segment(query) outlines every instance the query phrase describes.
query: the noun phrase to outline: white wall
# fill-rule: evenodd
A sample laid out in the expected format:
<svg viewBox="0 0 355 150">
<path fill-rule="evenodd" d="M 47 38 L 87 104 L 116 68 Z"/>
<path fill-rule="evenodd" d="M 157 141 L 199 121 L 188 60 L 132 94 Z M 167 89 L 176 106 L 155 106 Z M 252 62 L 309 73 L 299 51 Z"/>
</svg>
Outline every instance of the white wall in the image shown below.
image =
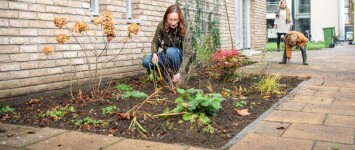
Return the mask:
<svg viewBox="0 0 355 150">
<path fill-rule="evenodd" d="M 321 28 L 328 27 L 335 27 L 335 34 L 338 35 L 338 28 L 339 22 L 338 24 L 339 18 L 338 20 L 339 12 L 339 1 L 337 0 L 311 0 L 311 27 L 312 41 L 324 41 L 323 36 L 323 29 Z"/>
</svg>

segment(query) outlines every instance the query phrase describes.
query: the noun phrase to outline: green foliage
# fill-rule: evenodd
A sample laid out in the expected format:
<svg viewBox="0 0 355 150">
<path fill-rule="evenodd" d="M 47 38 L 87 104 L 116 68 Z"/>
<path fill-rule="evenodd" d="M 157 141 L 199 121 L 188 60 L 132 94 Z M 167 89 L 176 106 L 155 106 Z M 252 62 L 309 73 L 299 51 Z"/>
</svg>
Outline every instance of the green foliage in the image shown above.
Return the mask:
<svg viewBox="0 0 355 150">
<path fill-rule="evenodd" d="M 242 101 L 236 102 L 233 103 L 234 106 L 241 109 L 245 107 L 247 105 L 247 101 L 243 100 Z"/>
<path fill-rule="evenodd" d="M 77 111 L 76 110 L 74 106 L 71 106 L 67 105 L 63 107 L 59 106 L 56 107 L 50 110 L 48 110 L 44 113 L 40 113 L 39 116 L 40 117 L 49 117 L 55 120 L 57 120 L 66 115 L 69 113 L 73 113 Z"/>
<path fill-rule="evenodd" d="M 11 112 L 14 112 L 15 110 L 15 108 L 12 108 L 8 106 L 4 107 L 3 106 L 0 110 L 0 114 Z"/>
<path fill-rule="evenodd" d="M 128 92 L 124 92 L 121 96 L 122 99 L 134 98 L 136 99 L 147 98 L 148 96 L 147 94 L 139 91 L 126 91 Z"/>
<path fill-rule="evenodd" d="M 307 45 L 306 49 L 309 50 L 320 50 L 325 48 L 324 42 L 308 42 Z M 276 51 L 277 45 L 277 43 L 275 42 L 268 42 L 266 46 L 267 51 Z M 281 41 L 280 46 L 281 51 L 283 51 L 284 47 L 284 43 L 282 42 Z M 296 47 L 293 47 L 293 50 L 297 50 Z"/>
<path fill-rule="evenodd" d="M 208 133 L 213 134 L 214 132 L 214 127 L 213 129 L 212 125 L 208 124 L 210 125 L 208 125 L 202 129 L 203 131 Z"/>
<path fill-rule="evenodd" d="M 97 120 L 90 117 L 86 117 L 83 119 L 78 119 L 74 121 L 73 119 L 72 121 L 75 127 L 90 126 L 106 126 L 110 123 L 109 122 L 101 120 Z"/>
<path fill-rule="evenodd" d="M 133 88 L 126 84 L 118 84 L 120 85 L 116 85 L 115 88 L 120 91 L 122 92 L 131 91 L 133 90 Z"/>
<path fill-rule="evenodd" d="M 220 28 L 219 30 L 220 18 L 218 1 L 216 0 L 206 2 L 206 0 L 179 0 L 175 2 L 184 12 L 185 21 L 188 27 L 192 34 L 192 44 L 194 48 L 203 47 L 203 48 L 199 50 L 204 50 L 208 53 L 210 49 L 215 50 L 221 46 L 220 35 Z M 189 11 L 193 11 L 192 13 Z M 202 54 L 204 53 L 199 53 Z"/>
<path fill-rule="evenodd" d="M 209 115 L 216 116 L 219 109 L 221 109 L 221 103 L 224 99 L 221 94 L 214 93 L 210 94 L 203 94 L 203 91 L 198 89 L 191 88 L 186 90 L 182 89 L 177 89 L 177 93 L 179 94 L 179 97 L 174 100 L 177 104 L 177 105 L 172 111 L 172 112 L 177 113 L 184 112 L 182 118 L 184 121 L 197 122 L 199 125 L 204 126 L 208 125 L 212 122 L 211 121 L 207 115 Z"/>
<path fill-rule="evenodd" d="M 280 78 L 281 80 L 281 76 L 278 75 L 274 76 L 269 75 L 262 79 L 255 85 L 256 89 L 264 95 L 270 95 L 275 94 L 279 95 L 283 93 L 281 89 L 279 83 Z"/>
<path fill-rule="evenodd" d="M 102 109 L 102 114 L 111 114 L 115 111 L 119 109 L 115 106 L 108 106 L 103 108 Z"/>
</svg>

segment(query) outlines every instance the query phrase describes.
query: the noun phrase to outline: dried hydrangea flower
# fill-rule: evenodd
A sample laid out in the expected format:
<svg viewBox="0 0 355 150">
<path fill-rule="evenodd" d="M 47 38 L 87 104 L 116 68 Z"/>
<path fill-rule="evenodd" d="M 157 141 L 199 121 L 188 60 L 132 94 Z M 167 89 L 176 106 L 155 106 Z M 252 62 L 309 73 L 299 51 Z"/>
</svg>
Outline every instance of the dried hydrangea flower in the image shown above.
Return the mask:
<svg viewBox="0 0 355 150">
<path fill-rule="evenodd" d="M 103 14 L 102 20 L 105 21 L 112 21 L 112 13 L 108 12 L 109 11 L 104 11 Z"/>
<path fill-rule="evenodd" d="M 101 18 L 97 17 L 95 17 L 92 22 L 93 22 L 93 24 L 97 26 L 97 25 L 102 24 L 103 20 Z"/>
<path fill-rule="evenodd" d="M 56 35 L 56 39 L 59 44 L 63 44 L 71 38 L 65 34 L 58 34 L 60 35 Z"/>
<path fill-rule="evenodd" d="M 48 46 L 44 46 L 43 51 L 45 55 L 50 55 L 54 52 L 53 48 Z"/>
<path fill-rule="evenodd" d="M 79 22 L 76 22 L 75 26 L 71 28 L 71 31 L 74 32 L 80 33 L 84 31 L 88 31 L 89 29 L 89 28 L 88 24 L 85 23 L 81 21 L 77 21 Z"/>
<path fill-rule="evenodd" d="M 137 35 L 139 30 L 139 25 L 137 23 L 133 23 L 129 25 L 127 29 L 129 35 L 132 34 L 133 34 Z"/>
<path fill-rule="evenodd" d="M 54 19 L 54 23 L 56 27 L 61 28 L 67 24 L 67 22 L 66 18 L 62 17 L 55 17 Z"/>
</svg>

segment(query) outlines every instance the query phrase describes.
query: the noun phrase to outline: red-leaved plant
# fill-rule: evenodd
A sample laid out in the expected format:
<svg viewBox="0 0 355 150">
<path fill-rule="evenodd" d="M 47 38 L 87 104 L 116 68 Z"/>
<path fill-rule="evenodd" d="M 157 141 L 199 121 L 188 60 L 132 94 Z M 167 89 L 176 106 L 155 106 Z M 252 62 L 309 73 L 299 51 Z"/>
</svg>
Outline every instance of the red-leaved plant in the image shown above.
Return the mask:
<svg viewBox="0 0 355 150">
<path fill-rule="evenodd" d="M 241 66 L 241 62 L 239 58 L 239 55 L 238 50 L 234 49 L 230 50 L 224 50 L 220 49 L 213 53 L 212 54 L 212 60 L 211 58 L 212 63 L 211 67 L 209 71 L 209 76 L 225 80 L 226 81 L 231 81 L 237 77 L 238 75 L 236 72 L 237 69 Z"/>
</svg>

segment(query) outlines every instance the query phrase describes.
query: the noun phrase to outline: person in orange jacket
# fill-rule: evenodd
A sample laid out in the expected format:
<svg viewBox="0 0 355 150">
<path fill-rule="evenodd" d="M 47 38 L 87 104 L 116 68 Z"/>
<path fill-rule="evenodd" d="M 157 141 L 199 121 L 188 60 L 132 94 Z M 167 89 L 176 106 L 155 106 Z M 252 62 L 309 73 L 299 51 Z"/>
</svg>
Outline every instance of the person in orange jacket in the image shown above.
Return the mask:
<svg viewBox="0 0 355 150">
<path fill-rule="evenodd" d="M 307 58 L 306 49 L 305 49 L 308 39 L 301 33 L 296 31 L 292 31 L 288 33 L 287 33 L 284 38 L 285 48 L 282 61 L 278 63 L 282 64 L 286 64 L 287 60 L 290 60 L 292 56 L 292 48 L 293 46 L 297 46 L 300 48 L 302 55 L 303 61 L 303 65 L 308 65 Z"/>
</svg>

